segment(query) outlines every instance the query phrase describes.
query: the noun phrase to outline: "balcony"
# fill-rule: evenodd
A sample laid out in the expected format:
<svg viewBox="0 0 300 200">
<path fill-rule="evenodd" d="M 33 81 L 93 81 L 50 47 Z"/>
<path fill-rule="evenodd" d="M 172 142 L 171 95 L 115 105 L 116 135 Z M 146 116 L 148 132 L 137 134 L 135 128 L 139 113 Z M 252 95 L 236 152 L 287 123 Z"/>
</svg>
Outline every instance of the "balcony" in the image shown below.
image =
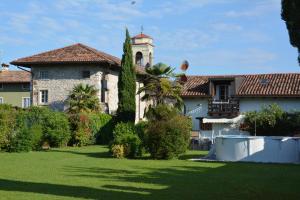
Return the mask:
<svg viewBox="0 0 300 200">
<path fill-rule="evenodd" d="M 208 115 L 216 117 L 235 117 L 239 115 L 239 100 L 235 99 L 229 99 L 226 101 L 221 101 L 217 100 L 209 99 L 208 104 Z"/>
</svg>

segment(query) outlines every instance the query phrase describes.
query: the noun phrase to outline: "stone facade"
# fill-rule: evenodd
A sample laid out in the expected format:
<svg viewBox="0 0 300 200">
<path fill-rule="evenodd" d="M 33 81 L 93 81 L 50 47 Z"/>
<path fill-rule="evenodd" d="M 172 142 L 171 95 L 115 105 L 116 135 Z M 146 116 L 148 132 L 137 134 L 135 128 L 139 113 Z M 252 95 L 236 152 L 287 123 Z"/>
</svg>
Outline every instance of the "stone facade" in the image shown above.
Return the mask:
<svg viewBox="0 0 300 200">
<path fill-rule="evenodd" d="M 118 71 L 110 70 L 103 66 L 95 65 L 89 65 L 65 65 L 33 66 L 32 69 L 32 104 L 37 106 L 38 105 L 48 105 L 53 109 L 62 111 L 66 109 L 67 107 L 66 101 L 70 93 L 74 86 L 80 83 L 86 84 L 93 85 L 98 89 L 98 93 L 99 101 L 101 101 L 101 92 L 105 91 L 105 96 L 103 104 L 105 104 L 108 108 L 108 112 L 113 115 L 116 111 L 118 106 Z M 137 110 L 136 117 L 137 120 L 141 119 L 144 115 L 144 111 L 146 107 L 146 103 L 140 101 L 140 96 L 137 94 L 136 99 Z M 48 90 L 48 103 L 46 104 L 42 103 L 41 98 L 41 90 Z M 102 86 L 101 80 L 107 80 L 107 89 L 105 90 L 101 90 Z M 83 71 L 90 71 L 90 78 L 83 78 Z M 42 78 L 40 74 L 45 73 L 47 74 L 47 78 Z M 137 88 L 142 86 L 143 83 L 137 82 Z"/>
</svg>

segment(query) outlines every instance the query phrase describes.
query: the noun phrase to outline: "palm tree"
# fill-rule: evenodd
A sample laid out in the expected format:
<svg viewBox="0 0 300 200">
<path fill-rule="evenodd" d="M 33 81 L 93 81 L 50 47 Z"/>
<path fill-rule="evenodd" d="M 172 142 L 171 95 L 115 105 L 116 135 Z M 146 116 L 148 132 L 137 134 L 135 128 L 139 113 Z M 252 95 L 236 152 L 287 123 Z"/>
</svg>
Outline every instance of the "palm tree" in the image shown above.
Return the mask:
<svg viewBox="0 0 300 200">
<path fill-rule="evenodd" d="M 96 111 L 100 111 L 100 108 L 99 99 L 97 96 L 98 90 L 93 86 L 86 84 L 87 85 L 81 84 L 77 84 L 73 89 L 70 94 L 68 99 L 69 107 L 68 112 L 70 113 L 89 112 Z"/>
<path fill-rule="evenodd" d="M 181 107 L 183 102 L 180 96 L 182 87 L 180 83 L 177 78 L 181 76 L 181 74 L 175 74 L 173 69 L 165 64 L 159 63 L 151 67 L 147 67 L 145 70 L 147 74 L 147 77 L 145 81 L 145 86 L 139 89 L 138 94 L 143 92 L 145 93 L 141 100 L 152 100 L 154 105 L 163 104 L 168 101 L 173 102 L 176 107 Z"/>
</svg>

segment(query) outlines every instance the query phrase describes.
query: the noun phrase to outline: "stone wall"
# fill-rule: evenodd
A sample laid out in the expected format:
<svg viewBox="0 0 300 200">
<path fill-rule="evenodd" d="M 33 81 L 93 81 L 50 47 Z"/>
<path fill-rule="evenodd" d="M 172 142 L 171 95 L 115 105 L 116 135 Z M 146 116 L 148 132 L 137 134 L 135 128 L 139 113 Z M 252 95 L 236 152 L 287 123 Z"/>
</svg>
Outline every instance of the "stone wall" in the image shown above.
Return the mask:
<svg viewBox="0 0 300 200">
<path fill-rule="evenodd" d="M 32 87 L 32 104 L 36 106 L 41 105 L 40 100 L 40 96 L 39 94 L 40 90 L 48 90 L 48 105 L 53 109 L 61 111 L 67 109 L 66 101 L 69 94 L 74 87 L 76 85 L 80 83 L 86 84 L 93 85 L 99 90 L 98 95 L 100 102 L 101 96 L 101 80 L 106 78 L 107 82 L 107 87 L 108 89 L 105 93 L 105 103 L 108 105 L 109 113 L 113 114 L 117 111 L 118 103 L 118 71 L 113 71 L 101 66 L 93 65 L 66 65 L 54 66 L 52 65 L 47 67 L 45 66 L 36 66 L 32 67 L 33 76 Z M 140 95 L 136 95 L 136 117 L 137 121 L 142 118 L 143 118 L 145 109 L 147 104 L 144 102 L 140 101 Z M 49 79 L 43 81 L 40 77 L 40 71 L 48 71 Z M 90 71 L 90 78 L 82 78 L 82 71 Z M 143 84 L 137 82 L 137 91 L 139 86 L 142 88 Z"/>
</svg>

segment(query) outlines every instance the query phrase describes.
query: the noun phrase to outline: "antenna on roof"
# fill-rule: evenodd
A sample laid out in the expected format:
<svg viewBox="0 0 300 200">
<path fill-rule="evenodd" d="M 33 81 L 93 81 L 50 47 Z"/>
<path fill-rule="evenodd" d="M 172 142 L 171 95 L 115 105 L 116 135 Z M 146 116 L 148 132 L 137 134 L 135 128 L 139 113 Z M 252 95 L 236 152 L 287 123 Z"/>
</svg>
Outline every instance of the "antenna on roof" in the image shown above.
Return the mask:
<svg viewBox="0 0 300 200">
<path fill-rule="evenodd" d="M 144 29 L 143 24 L 141 27 L 141 35 L 143 33 Z"/>
</svg>

